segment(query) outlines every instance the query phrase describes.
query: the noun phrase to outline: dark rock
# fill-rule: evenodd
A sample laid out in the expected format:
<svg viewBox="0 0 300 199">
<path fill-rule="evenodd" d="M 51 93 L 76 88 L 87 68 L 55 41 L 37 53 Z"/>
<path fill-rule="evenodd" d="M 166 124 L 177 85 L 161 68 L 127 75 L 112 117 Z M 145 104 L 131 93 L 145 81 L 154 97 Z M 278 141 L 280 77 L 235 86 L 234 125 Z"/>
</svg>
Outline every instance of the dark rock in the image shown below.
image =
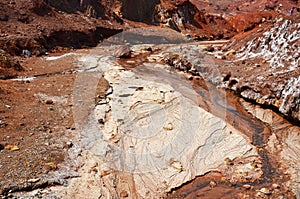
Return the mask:
<svg viewBox="0 0 300 199">
<path fill-rule="evenodd" d="M 105 123 L 104 119 L 98 119 L 98 123 L 102 125 L 106 124 Z"/>
<path fill-rule="evenodd" d="M 7 14 L 2 14 L 1 12 L 0 17 L 0 21 L 8 21 L 9 17 Z"/>
<path fill-rule="evenodd" d="M 23 14 L 25 15 L 22 15 L 18 17 L 18 21 L 22 22 L 23 23 L 28 24 L 30 21 L 30 19 L 28 15 L 27 14 Z"/>
<path fill-rule="evenodd" d="M 150 47 L 146 48 L 146 51 L 152 52 L 154 50 Z"/>
<path fill-rule="evenodd" d="M 0 151 L 4 149 L 5 148 L 4 145 L 0 144 Z"/>
<path fill-rule="evenodd" d="M 26 57 L 31 57 L 32 55 L 32 53 L 28 50 L 22 50 L 22 55 Z"/>
<path fill-rule="evenodd" d="M 49 105 L 54 103 L 52 99 L 47 99 L 46 101 L 45 99 L 45 104 L 48 104 Z"/>
<path fill-rule="evenodd" d="M 208 46 L 207 48 L 206 46 L 206 51 L 210 52 L 214 52 L 215 50 L 213 46 Z"/>
<path fill-rule="evenodd" d="M 40 50 L 39 49 L 36 53 L 36 56 L 42 56 L 46 54 L 47 52 L 48 51 L 44 48 Z"/>
<path fill-rule="evenodd" d="M 233 80 L 230 80 L 228 86 L 231 87 L 239 82 L 235 79 L 231 79 Z"/>
<path fill-rule="evenodd" d="M 223 79 L 224 82 L 229 81 L 229 80 L 231 76 L 231 72 L 229 72 Z"/>
</svg>

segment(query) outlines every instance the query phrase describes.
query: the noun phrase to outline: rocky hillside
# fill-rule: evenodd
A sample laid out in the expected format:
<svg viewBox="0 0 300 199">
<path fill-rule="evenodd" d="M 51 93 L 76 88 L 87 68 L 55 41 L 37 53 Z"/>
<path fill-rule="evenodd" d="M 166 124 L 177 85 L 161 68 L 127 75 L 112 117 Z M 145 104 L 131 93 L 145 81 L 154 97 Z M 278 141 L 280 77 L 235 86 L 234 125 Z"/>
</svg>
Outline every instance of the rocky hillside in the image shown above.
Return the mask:
<svg viewBox="0 0 300 199">
<path fill-rule="evenodd" d="M 300 29 L 299 13 L 292 18 L 279 18 L 270 25 L 255 30 L 246 36 L 234 38 L 232 43 L 228 46 L 227 55 L 231 54 L 236 54 L 231 57 L 227 56 L 227 58 L 235 61 L 231 64 L 230 68 L 233 75 L 231 79 L 238 83 L 234 85 L 228 81 L 226 86 L 238 92 L 243 98 L 254 101 L 259 104 L 271 107 L 288 117 L 295 120 L 300 120 L 300 109 L 299 104 L 300 100 L 299 85 L 300 65 L 299 61 L 300 43 L 300 36 L 299 27 Z M 243 74 L 238 74 L 238 71 L 243 71 Z"/>
<path fill-rule="evenodd" d="M 263 12 L 255 17 L 248 17 L 247 12 L 240 13 L 236 13 L 231 9 L 225 9 L 227 1 L 222 1 L 222 4 L 213 1 L 208 4 L 202 1 L 176 0 L 178 1 L 150 0 L 145 1 L 137 0 L 102 1 L 92 0 L 83 0 L 81 1 L 69 0 L 60 1 L 56 0 L 22 0 L 18 1 L 14 0 L 5 0 L 0 2 L 0 21 L 1 25 L 0 34 L 0 48 L 13 55 L 22 55 L 22 50 L 27 50 L 31 51 L 32 55 L 41 55 L 57 46 L 71 48 L 79 48 L 89 46 L 95 46 L 101 40 L 117 33 L 126 28 L 154 25 L 158 25 L 171 28 L 199 40 L 226 39 L 231 38 L 239 32 L 247 31 L 252 29 L 261 23 L 262 18 L 272 18 L 275 12 L 273 8 L 270 13 L 265 13 L 265 8 L 257 10 Z M 243 15 L 244 17 L 242 28 L 237 24 L 240 20 L 241 16 L 236 18 L 227 16 L 238 14 Z M 240 5 L 240 9 L 250 6 L 245 3 Z"/>
</svg>

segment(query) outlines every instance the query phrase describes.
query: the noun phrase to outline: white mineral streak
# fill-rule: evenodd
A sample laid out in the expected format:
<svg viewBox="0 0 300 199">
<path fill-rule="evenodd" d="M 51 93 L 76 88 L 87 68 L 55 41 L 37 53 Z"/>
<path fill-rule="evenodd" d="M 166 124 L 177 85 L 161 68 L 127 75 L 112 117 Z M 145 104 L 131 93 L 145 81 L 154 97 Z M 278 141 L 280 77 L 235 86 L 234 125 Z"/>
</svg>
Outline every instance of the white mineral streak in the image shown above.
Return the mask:
<svg viewBox="0 0 300 199">
<path fill-rule="evenodd" d="M 300 77 L 297 78 L 292 78 L 290 79 L 285 87 L 282 92 L 282 96 L 283 100 L 279 108 L 279 111 L 285 114 L 286 114 L 290 111 L 299 109 L 299 111 L 294 113 L 298 115 L 295 115 L 296 118 L 300 118 L 300 112 L 299 108 L 300 100 Z"/>
<path fill-rule="evenodd" d="M 285 20 L 281 25 L 279 20 L 275 26 L 268 31 L 264 33 L 262 37 L 256 38 L 248 42 L 241 50 L 238 56 L 240 60 L 246 60 L 250 58 L 262 58 L 270 63 L 271 68 L 286 67 L 287 70 L 293 70 L 299 66 L 299 57 L 300 45 L 294 45 L 300 38 L 300 33 L 299 31 L 300 23 L 293 23 L 289 20 Z"/>
<path fill-rule="evenodd" d="M 67 57 L 73 55 L 75 55 L 75 53 L 68 53 L 58 56 L 51 56 L 44 58 L 45 60 L 50 61 L 56 60 Z"/>
</svg>

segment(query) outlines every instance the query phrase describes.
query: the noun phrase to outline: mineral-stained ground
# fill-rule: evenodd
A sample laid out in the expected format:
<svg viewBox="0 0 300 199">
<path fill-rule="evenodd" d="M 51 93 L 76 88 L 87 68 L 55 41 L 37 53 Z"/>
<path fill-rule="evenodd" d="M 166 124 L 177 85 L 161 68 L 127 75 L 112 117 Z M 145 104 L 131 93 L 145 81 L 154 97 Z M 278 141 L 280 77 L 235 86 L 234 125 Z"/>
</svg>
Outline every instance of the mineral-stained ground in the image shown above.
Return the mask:
<svg viewBox="0 0 300 199">
<path fill-rule="evenodd" d="M 296 0 L 150 0 L 121 0 L 115 1 L 93 0 L 1 0 L 0 6 L 0 197 L 5 198 L 214 198 L 300 198 L 300 67 L 299 63 L 300 43 L 300 3 Z"/>
</svg>

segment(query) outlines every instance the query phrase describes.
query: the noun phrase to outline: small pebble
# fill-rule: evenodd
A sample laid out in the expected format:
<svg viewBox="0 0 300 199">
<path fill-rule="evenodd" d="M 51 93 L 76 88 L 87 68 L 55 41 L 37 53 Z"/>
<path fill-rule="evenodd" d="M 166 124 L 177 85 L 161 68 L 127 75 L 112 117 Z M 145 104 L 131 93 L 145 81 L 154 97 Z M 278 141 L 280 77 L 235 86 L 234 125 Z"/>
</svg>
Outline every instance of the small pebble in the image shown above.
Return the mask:
<svg viewBox="0 0 300 199">
<path fill-rule="evenodd" d="M 272 188 L 276 189 L 280 188 L 280 185 L 279 185 L 275 183 L 273 185 L 272 183 Z"/>
<path fill-rule="evenodd" d="M 73 145 L 74 144 L 70 141 L 69 140 L 66 144 L 70 149 Z"/>
<path fill-rule="evenodd" d="M 45 104 L 53 104 L 54 103 L 52 99 L 47 99 L 45 102 Z"/>
<path fill-rule="evenodd" d="M 127 198 L 129 196 L 127 191 L 123 190 L 120 194 L 120 197 L 123 198 Z"/>
<path fill-rule="evenodd" d="M 216 187 L 217 183 L 216 185 L 216 182 L 212 181 L 210 183 L 210 187 L 212 188 Z"/>
<path fill-rule="evenodd" d="M 9 145 L 5 146 L 5 149 L 13 151 L 16 151 L 20 149 L 18 146 L 14 145 Z"/>
<path fill-rule="evenodd" d="M 271 194 L 270 190 L 266 188 L 263 188 L 258 191 L 267 195 Z"/>
<path fill-rule="evenodd" d="M 41 179 L 37 178 L 35 178 L 27 180 L 27 182 L 31 183 L 35 183 L 39 181 Z"/>
<path fill-rule="evenodd" d="M 250 189 L 251 187 L 251 185 L 247 184 L 246 184 L 242 186 L 246 189 Z"/>
<path fill-rule="evenodd" d="M 164 130 L 169 131 L 173 130 L 174 127 L 173 127 L 172 123 L 168 123 L 167 125 L 163 127 Z"/>
</svg>

